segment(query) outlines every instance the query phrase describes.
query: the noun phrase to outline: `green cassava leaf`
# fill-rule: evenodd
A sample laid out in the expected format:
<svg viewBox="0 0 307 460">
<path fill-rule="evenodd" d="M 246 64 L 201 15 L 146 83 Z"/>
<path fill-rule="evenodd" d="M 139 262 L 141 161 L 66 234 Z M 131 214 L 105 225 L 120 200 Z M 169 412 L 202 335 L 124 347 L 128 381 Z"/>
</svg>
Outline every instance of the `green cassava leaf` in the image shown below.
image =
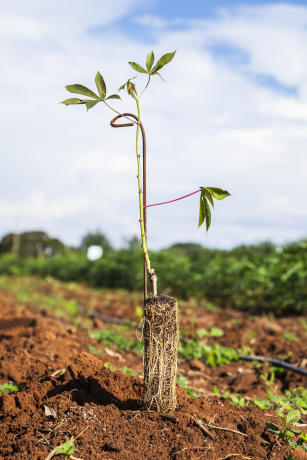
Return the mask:
<svg viewBox="0 0 307 460">
<path fill-rule="evenodd" d="M 72 85 L 67 85 L 66 88 L 69 92 L 74 93 L 81 94 L 86 96 L 91 97 L 95 99 L 99 99 L 99 96 L 98 96 L 92 91 L 86 87 L 82 85 L 76 84 Z"/>
<path fill-rule="evenodd" d="M 106 85 L 104 80 L 100 72 L 98 71 L 95 78 L 96 87 L 97 87 L 99 94 L 102 99 L 104 99 L 106 95 Z"/>
<path fill-rule="evenodd" d="M 206 221 L 206 230 L 208 233 L 209 226 L 210 228 L 211 220 L 211 212 L 210 207 L 207 200 L 205 198 L 204 200 L 205 209 Z"/>
<path fill-rule="evenodd" d="M 213 208 L 214 208 L 214 203 L 213 199 L 212 194 L 209 189 L 205 187 L 201 187 L 201 192 L 209 201 Z"/>
<path fill-rule="evenodd" d="M 211 193 L 214 199 L 222 200 L 227 197 L 230 196 L 230 193 L 227 191 L 220 188 L 214 187 L 206 187 Z"/>
<path fill-rule="evenodd" d="M 87 110 L 87 111 L 96 105 L 99 101 L 93 100 L 87 100 L 85 103 Z"/>
<path fill-rule="evenodd" d="M 79 104 L 83 104 L 85 102 L 80 99 L 76 98 L 72 98 L 59 102 L 65 105 Z"/>
<path fill-rule="evenodd" d="M 126 85 L 127 87 L 128 85 L 131 81 L 132 80 L 136 78 L 136 76 L 133 77 L 127 80 L 124 84 L 119 87 L 118 91 L 120 91 L 124 89 L 125 89 Z"/>
<path fill-rule="evenodd" d="M 198 227 L 200 227 L 203 223 L 205 219 L 205 208 L 203 198 L 201 194 L 200 198 L 200 202 L 199 215 L 199 222 Z"/>
<path fill-rule="evenodd" d="M 166 81 L 165 80 L 161 75 L 159 72 L 155 72 L 152 74 L 150 75 L 158 75 L 161 79 L 162 81 Z"/>
<path fill-rule="evenodd" d="M 111 95 L 106 98 L 105 99 L 105 100 L 110 99 L 121 99 L 121 97 L 120 96 L 116 94 L 113 94 Z"/>
<path fill-rule="evenodd" d="M 132 68 L 136 71 L 140 73 L 148 73 L 142 66 L 135 62 L 128 62 Z"/>
<path fill-rule="evenodd" d="M 154 62 L 154 52 L 152 51 L 148 53 L 146 57 L 146 67 L 148 72 L 150 71 Z"/>
<path fill-rule="evenodd" d="M 157 72 L 158 71 L 172 60 L 176 52 L 176 49 L 174 52 L 168 53 L 164 55 L 158 60 L 156 64 L 152 69 L 150 73 L 153 74 Z"/>
</svg>

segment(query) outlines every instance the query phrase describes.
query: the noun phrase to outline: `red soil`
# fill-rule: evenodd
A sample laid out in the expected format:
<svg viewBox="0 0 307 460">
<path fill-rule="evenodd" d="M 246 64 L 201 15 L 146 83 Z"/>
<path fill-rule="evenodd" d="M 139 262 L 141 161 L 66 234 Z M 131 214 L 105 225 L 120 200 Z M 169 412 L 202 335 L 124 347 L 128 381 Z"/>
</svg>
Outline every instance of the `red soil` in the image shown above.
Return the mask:
<svg viewBox="0 0 307 460">
<path fill-rule="evenodd" d="M 142 406 L 142 378 L 111 371 L 103 366 L 103 361 L 113 362 L 116 367 L 125 365 L 141 371 L 141 357 L 121 351 L 107 351 L 102 360 L 85 351 L 89 343 L 93 343 L 81 329 L 76 329 L 28 305 L 21 307 L 10 294 L 0 292 L 0 383 L 9 380 L 27 383 L 19 393 L 0 396 L 0 458 L 21 459 L 46 459 L 51 452 L 69 438 L 74 438 L 75 458 L 88 459 L 166 459 L 193 459 L 200 458 L 212 460 L 233 459 L 287 459 L 292 451 L 296 460 L 307 458 L 302 450 L 294 452 L 283 444 L 276 441 L 276 437 L 266 429 L 266 421 L 282 424 L 275 412 L 251 408 L 234 408 L 226 401 L 210 394 L 213 386 L 252 395 L 264 393 L 265 386 L 246 363 L 239 362 L 218 368 L 209 368 L 200 361 L 181 362 L 179 372 L 188 377 L 189 384 L 208 396 L 195 399 L 188 398 L 184 390 L 178 387 L 178 404 L 175 412 L 166 416 L 144 410 Z M 280 351 L 290 351 L 284 342 L 276 340 L 275 330 L 268 320 L 263 320 L 262 326 L 253 324 L 251 328 L 259 332 L 261 339 L 256 349 L 258 353 L 268 354 L 268 346 Z M 206 313 L 202 310 L 200 318 L 201 327 L 210 327 L 211 323 L 224 328 L 228 319 L 220 313 Z M 280 386 L 302 385 L 303 378 L 288 371 Z M 222 344 L 234 346 L 239 342 L 238 330 L 219 339 Z M 130 305 L 126 309 L 121 305 L 122 318 L 134 319 L 135 307 Z M 293 342 L 292 346 L 295 361 L 301 365 L 302 349 Z M 241 322 L 241 336 L 247 328 L 248 319 L 239 314 L 237 320 Z M 189 327 L 188 316 L 183 311 L 181 321 L 182 327 Z M 108 314 L 102 307 L 101 313 Z M 263 444 L 264 439 L 271 444 Z"/>
</svg>

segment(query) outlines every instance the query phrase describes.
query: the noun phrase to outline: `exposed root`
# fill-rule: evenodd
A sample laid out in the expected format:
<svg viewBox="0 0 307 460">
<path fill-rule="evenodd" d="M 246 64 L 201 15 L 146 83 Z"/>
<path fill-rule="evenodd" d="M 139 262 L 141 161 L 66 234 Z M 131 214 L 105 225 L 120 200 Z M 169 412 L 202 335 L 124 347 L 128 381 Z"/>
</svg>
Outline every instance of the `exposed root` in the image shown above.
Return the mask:
<svg viewBox="0 0 307 460">
<path fill-rule="evenodd" d="M 165 413 L 174 411 L 176 407 L 176 383 L 178 335 L 177 308 L 177 303 L 175 298 L 160 295 L 145 300 L 144 311 L 144 327 L 143 331 L 144 341 L 144 403 L 147 409 Z"/>
<path fill-rule="evenodd" d="M 196 418 L 195 416 L 191 416 L 191 418 L 194 422 L 203 432 L 205 434 L 211 438 L 212 439 L 214 439 L 214 437 L 208 430 L 204 425 L 201 420 Z"/>
<path fill-rule="evenodd" d="M 241 435 L 245 437 L 247 437 L 249 436 L 245 433 L 243 433 L 239 431 L 228 428 L 221 427 L 213 425 L 209 425 L 207 426 L 217 430 L 228 431 L 236 434 Z"/>
</svg>

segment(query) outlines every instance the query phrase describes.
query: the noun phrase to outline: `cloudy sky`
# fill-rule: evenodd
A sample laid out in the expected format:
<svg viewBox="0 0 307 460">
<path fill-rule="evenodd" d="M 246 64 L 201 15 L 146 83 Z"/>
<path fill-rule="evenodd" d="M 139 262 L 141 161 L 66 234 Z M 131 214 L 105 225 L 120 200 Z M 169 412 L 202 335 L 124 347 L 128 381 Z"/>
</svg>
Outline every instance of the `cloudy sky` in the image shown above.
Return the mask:
<svg viewBox="0 0 307 460">
<path fill-rule="evenodd" d="M 57 103 L 69 96 L 65 84 L 81 83 L 94 89 L 94 78 L 98 69 L 104 75 L 109 95 L 135 73 L 127 63 L 130 59 L 144 64 L 146 54 L 153 49 L 157 57 L 176 49 L 175 59 L 161 71 L 165 82 L 156 77 L 143 96 L 141 111 L 148 141 L 148 203 L 170 200 L 196 190 L 200 185 L 217 186 L 230 190 L 232 196 L 216 205 L 209 233 L 197 228 L 199 196 L 195 195 L 172 205 L 149 208 L 149 247 L 159 248 L 175 242 L 194 241 L 210 247 L 229 247 L 269 240 L 279 243 L 307 237 L 307 0 L 299 1 L 167 0 L 11 0 L 0 6 L 1 107 L 0 118 L 0 237 L 8 232 L 42 229 L 70 244 L 78 244 L 85 232 L 99 228 L 118 246 L 128 237 L 138 233 L 138 212 L 134 128 L 115 130 L 108 125 L 113 113 L 100 103 L 87 113 L 84 106 L 66 107 Z M 114 101 L 113 106 L 120 111 L 136 111 L 132 101 L 125 94 L 122 101 Z M 146 81 L 140 73 L 135 82 L 140 89 Z"/>
</svg>

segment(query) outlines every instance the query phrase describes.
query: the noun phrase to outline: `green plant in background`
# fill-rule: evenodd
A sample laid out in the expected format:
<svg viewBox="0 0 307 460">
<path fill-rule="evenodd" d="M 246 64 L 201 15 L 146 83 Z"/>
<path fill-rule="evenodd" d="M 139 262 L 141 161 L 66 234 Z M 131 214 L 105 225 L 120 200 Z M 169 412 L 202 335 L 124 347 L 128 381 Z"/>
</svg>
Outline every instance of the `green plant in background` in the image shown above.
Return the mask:
<svg viewBox="0 0 307 460">
<path fill-rule="evenodd" d="M 143 342 L 134 340 L 124 336 L 119 332 L 114 331 L 110 329 L 105 329 L 103 330 L 92 330 L 89 334 L 90 338 L 94 339 L 106 346 L 113 345 L 117 348 L 121 350 L 127 351 L 131 351 L 137 354 L 143 352 Z M 120 331 L 123 332 L 123 327 Z"/>
<path fill-rule="evenodd" d="M 294 447 L 303 449 L 307 452 L 307 443 L 306 445 L 307 437 L 307 433 L 302 433 L 298 430 L 292 427 L 292 426 L 300 420 L 301 414 L 299 410 L 293 410 L 289 411 L 287 415 L 280 414 L 283 424 L 283 428 L 279 428 L 276 424 L 269 422 L 266 423 L 266 428 L 273 433 L 276 434 L 279 439 L 287 443 L 290 447 Z M 293 440 L 294 437 L 297 437 L 297 439 Z"/>
<path fill-rule="evenodd" d="M 196 331 L 197 335 L 200 339 L 204 337 L 221 337 L 224 335 L 224 331 L 222 329 L 215 327 L 211 327 L 211 328 L 208 332 L 206 329 L 202 328 L 201 328 Z"/>
<path fill-rule="evenodd" d="M 17 392 L 21 389 L 20 388 L 16 383 L 12 382 L 6 382 L 8 383 L 1 384 L 0 387 L 0 393 L 9 394 L 7 393 Z"/>
<path fill-rule="evenodd" d="M 298 342 L 299 339 L 298 339 L 297 335 L 288 331 L 284 331 L 283 336 L 286 340 L 293 342 Z"/>
<path fill-rule="evenodd" d="M 180 343 L 179 348 L 179 355 L 186 359 L 197 359 L 202 360 L 207 363 L 211 366 L 219 366 L 231 363 L 232 362 L 238 361 L 238 355 L 235 349 L 227 347 L 221 345 L 216 343 L 212 345 L 204 345 L 197 341 L 190 340 L 185 343 Z"/>
<path fill-rule="evenodd" d="M 74 443 L 72 439 L 68 439 L 60 446 L 56 448 L 55 455 L 63 455 L 65 459 L 71 457 L 75 450 L 75 448 Z"/>
<path fill-rule="evenodd" d="M 185 390 L 189 397 L 190 396 L 192 398 L 197 398 L 198 396 L 192 389 L 188 387 L 188 385 L 187 380 L 182 376 L 178 376 L 176 380 L 176 384 Z"/>
</svg>

